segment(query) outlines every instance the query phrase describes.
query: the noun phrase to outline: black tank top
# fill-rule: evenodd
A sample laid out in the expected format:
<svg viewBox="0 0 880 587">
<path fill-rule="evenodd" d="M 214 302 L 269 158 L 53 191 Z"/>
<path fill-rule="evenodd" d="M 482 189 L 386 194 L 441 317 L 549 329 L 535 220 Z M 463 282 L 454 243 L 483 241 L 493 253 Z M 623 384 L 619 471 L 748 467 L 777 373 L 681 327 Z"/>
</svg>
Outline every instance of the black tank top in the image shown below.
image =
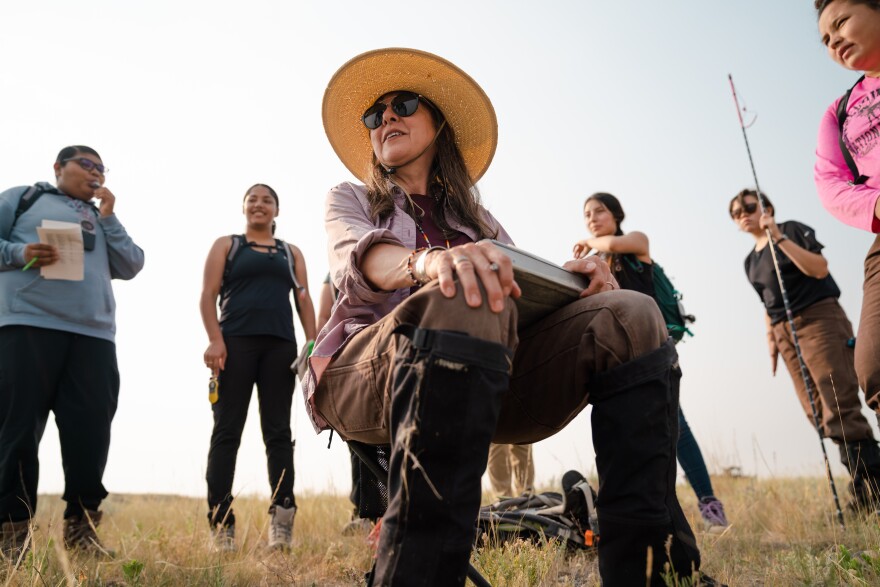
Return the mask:
<svg viewBox="0 0 880 587">
<path fill-rule="evenodd" d="M 621 288 L 622 289 L 633 290 L 648 295 L 656 300 L 655 291 L 653 283 L 653 264 L 639 261 L 635 255 L 631 254 L 614 255 L 611 265 L 611 269 Z"/>
<path fill-rule="evenodd" d="M 223 334 L 229 336 L 254 335 L 269 335 L 296 342 L 290 296 L 293 287 L 286 255 L 290 252 L 281 248 L 274 248 L 268 253 L 261 247 L 255 250 L 250 246 L 243 246 L 232 261 L 228 277 L 223 285 L 223 295 L 220 306 L 221 311 L 220 324 Z"/>
</svg>

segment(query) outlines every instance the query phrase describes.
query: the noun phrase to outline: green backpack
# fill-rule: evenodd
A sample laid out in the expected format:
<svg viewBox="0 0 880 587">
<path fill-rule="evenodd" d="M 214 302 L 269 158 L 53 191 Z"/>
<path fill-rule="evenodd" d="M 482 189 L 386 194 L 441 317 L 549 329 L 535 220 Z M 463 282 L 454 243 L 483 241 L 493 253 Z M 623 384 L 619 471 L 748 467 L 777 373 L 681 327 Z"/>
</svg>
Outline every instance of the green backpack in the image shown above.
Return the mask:
<svg viewBox="0 0 880 587">
<path fill-rule="evenodd" d="M 665 273 L 663 269 L 657 262 L 653 263 L 652 279 L 656 300 L 666 324 L 669 335 L 678 343 L 686 334 L 693 336 L 692 332 L 688 329 L 688 324 L 695 322 L 695 316 L 686 313 L 682 304 L 683 294 L 676 289 Z M 632 255 L 623 255 L 623 259 L 636 271 L 641 272 L 645 269 L 640 261 Z"/>
</svg>

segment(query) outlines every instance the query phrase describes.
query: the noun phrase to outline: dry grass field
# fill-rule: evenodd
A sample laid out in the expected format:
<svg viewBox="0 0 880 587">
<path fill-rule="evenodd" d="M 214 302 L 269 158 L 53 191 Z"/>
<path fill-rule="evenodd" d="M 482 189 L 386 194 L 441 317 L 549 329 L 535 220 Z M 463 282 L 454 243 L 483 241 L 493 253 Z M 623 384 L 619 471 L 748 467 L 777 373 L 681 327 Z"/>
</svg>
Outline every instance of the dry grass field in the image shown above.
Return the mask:
<svg viewBox="0 0 880 587">
<path fill-rule="evenodd" d="M 264 551 L 268 504 L 262 499 L 243 497 L 236 503 L 238 551 L 219 555 L 207 549 L 208 533 L 203 499 L 158 495 L 114 495 L 105 502 L 105 522 L 99 533 L 117 555 L 111 560 L 66 553 L 60 546 L 61 502 L 57 496 L 43 496 L 37 517 L 34 550 L 17 570 L 8 565 L 0 569 L 0 585 L 63 586 L 205 585 L 209 586 L 270 585 L 327 586 L 363 584 L 363 575 L 370 565 L 372 552 L 364 536 L 342 536 L 340 529 L 348 519 L 350 505 L 344 496 L 299 495 L 294 548 L 289 554 Z M 841 529 L 834 520 L 827 482 L 823 479 L 755 479 L 722 477 L 713 480 L 718 495 L 724 500 L 732 526 L 720 536 L 698 532 L 706 573 L 732 586 L 841 585 L 880 585 L 880 554 L 880 526 L 876 517 L 847 516 L 847 529 Z M 473 563 L 494 586 L 599 586 L 595 554 L 587 552 L 570 553 L 555 543 L 540 545 L 521 542 L 502 545 L 489 545 L 474 552 Z M 682 503 L 696 529 L 701 530 L 695 499 L 688 486 L 680 486 Z M 837 480 L 842 494 L 846 480 Z"/>
</svg>

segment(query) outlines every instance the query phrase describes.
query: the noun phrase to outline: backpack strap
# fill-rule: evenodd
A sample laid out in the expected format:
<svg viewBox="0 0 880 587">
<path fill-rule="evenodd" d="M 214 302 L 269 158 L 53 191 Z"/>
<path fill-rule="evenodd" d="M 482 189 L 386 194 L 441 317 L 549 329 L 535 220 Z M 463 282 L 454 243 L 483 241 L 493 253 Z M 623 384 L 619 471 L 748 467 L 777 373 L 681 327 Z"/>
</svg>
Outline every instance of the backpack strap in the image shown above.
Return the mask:
<svg viewBox="0 0 880 587">
<path fill-rule="evenodd" d="M 42 196 L 45 191 L 40 185 L 36 184 L 29 187 L 23 192 L 14 215 L 13 226 L 19 217 L 23 214 Z"/>
<path fill-rule="evenodd" d="M 231 243 L 230 248 L 227 254 L 221 283 L 220 296 L 222 300 L 228 296 L 228 292 L 226 285 L 235 259 L 243 246 L 247 245 L 244 234 L 234 235 L 230 235 Z"/>
<path fill-rule="evenodd" d="M 855 86 L 863 80 L 865 76 L 863 74 L 856 82 L 840 99 L 837 110 L 838 127 L 839 131 L 838 140 L 841 151 L 854 180 L 848 182 L 852 185 L 859 185 L 864 183 L 869 177 L 860 174 L 857 166 L 853 158 L 844 141 L 844 123 L 848 116 L 847 111 L 848 103 L 850 95 Z"/>
<path fill-rule="evenodd" d="M 299 294 L 305 290 L 305 289 L 299 282 L 295 274 L 295 264 L 293 251 L 286 242 L 280 239 L 276 239 L 276 242 L 279 249 L 283 251 L 287 260 L 289 272 L 294 286 L 294 302 L 297 313 L 300 313 Z"/>
<path fill-rule="evenodd" d="M 644 271 L 644 267 L 641 261 L 633 254 L 629 253 L 621 255 L 621 257 L 635 272 L 641 273 Z"/>
<path fill-rule="evenodd" d="M 289 245 L 280 239 L 276 239 L 277 246 L 284 251 L 288 262 L 288 266 L 291 278 L 295 288 L 299 292 L 305 289 L 298 281 L 295 274 L 295 264 L 293 252 Z"/>
</svg>

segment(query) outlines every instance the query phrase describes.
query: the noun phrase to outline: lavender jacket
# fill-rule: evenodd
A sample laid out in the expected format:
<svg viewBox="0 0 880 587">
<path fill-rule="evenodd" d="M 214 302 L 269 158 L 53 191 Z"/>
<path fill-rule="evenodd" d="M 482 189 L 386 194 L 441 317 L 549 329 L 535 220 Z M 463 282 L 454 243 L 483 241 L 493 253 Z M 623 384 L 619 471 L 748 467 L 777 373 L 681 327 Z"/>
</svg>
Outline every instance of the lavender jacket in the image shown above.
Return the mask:
<svg viewBox="0 0 880 587">
<path fill-rule="evenodd" d="M 340 292 L 330 318 L 316 338 L 314 350 L 309 360 L 309 369 L 302 382 L 306 407 L 316 431 L 326 430 L 329 426 L 325 420 L 315 411 L 313 397 L 322 373 L 335 355 L 360 330 L 379 321 L 410 295 L 410 287 L 389 291 L 376 291 L 369 285 L 360 269 L 363 256 L 370 247 L 378 243 L 387 243 L 413 249 L 417 248 L 417 229 L 414 221 L 404 210 L 405 195 L 398 188 L 393 194 L 396 209 L 387 219 L 379 220 L 371 219 L 366 187 L 346 182 L 330 190 L 325 200 L 325 223 L 329 246 L 330 279 Z M 491 228 L 498 230 L 497 241 L 513 244 L 509 236 L 497 220 L 484 208 L 485 219 Z M 450 218 L 450 226 L 477 241 L 477 236 L 472 229 Z"/>
</svg>

